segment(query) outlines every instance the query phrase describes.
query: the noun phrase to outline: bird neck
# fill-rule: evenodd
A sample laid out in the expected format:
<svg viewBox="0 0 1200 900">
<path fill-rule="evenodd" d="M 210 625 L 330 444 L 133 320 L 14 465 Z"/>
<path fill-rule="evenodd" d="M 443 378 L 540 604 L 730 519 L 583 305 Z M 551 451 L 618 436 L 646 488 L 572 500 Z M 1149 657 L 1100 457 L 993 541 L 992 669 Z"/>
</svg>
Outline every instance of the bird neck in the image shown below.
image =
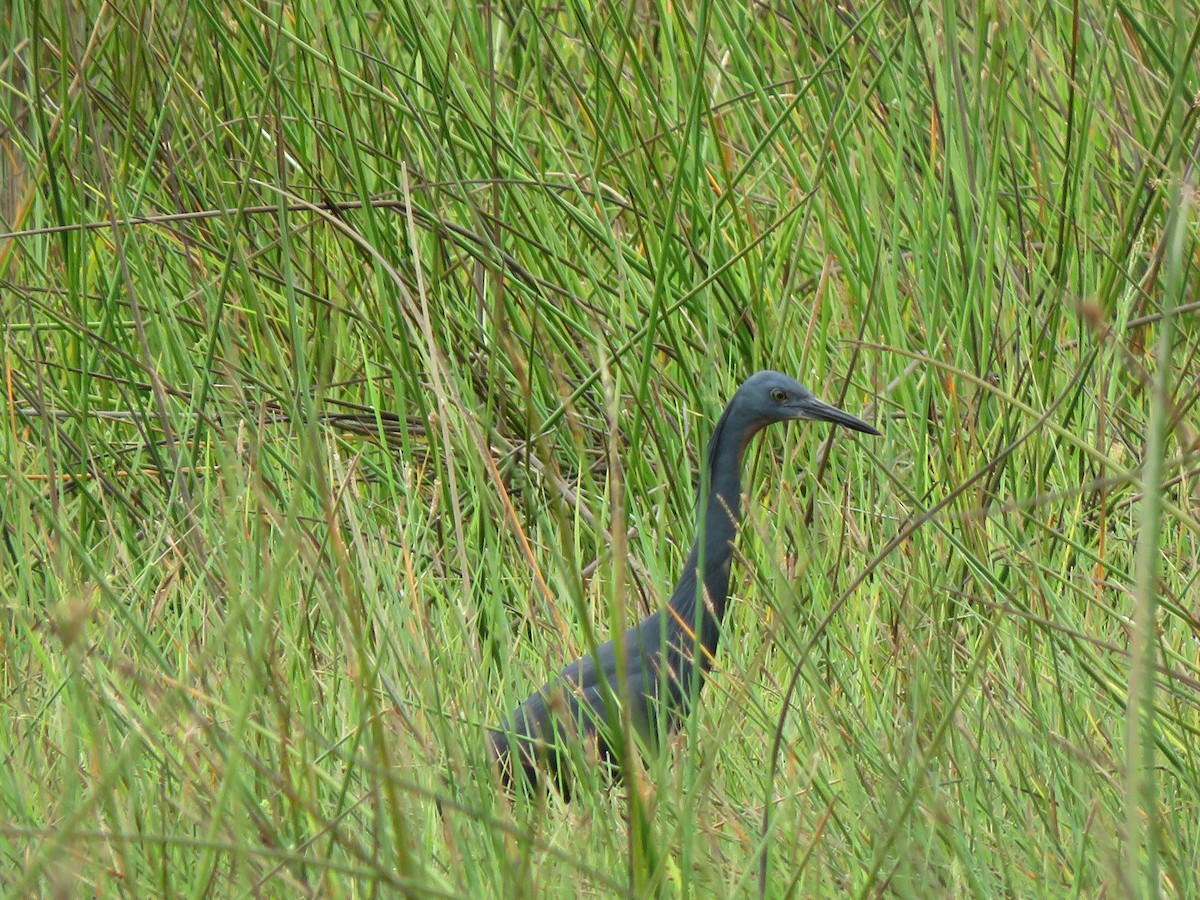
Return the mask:
<svg viewBox="0 0 1200 900">
<path fill-rule="evenodd" d="M 676 613 L 671 618 L 687 629 L 695 628 L 706 651 L 701 660 L 702 669 L 707 670 L 715 653 L 728 596 L 733 541 L 741 515 L 740 467 L 745 447 L 751 433 L 751 429 L 730 427 L 731 409 L 727 408 L 717 425 L 708 447 L 705 467 L 698 490 L 696 537 L 684 566 L 684 571 L 668 605 Z"/>
</svg>

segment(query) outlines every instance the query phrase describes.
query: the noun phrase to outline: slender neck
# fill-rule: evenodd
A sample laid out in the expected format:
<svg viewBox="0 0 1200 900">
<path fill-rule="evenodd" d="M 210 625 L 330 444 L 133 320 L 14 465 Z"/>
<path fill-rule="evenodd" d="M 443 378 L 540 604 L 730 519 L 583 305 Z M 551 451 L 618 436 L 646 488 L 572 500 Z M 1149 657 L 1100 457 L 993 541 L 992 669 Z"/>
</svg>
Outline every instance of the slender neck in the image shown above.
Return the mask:
<svg viewBox="0 0 1200 900">
<path fill-rule="evenodd" d="M 686 560 L 683 573 L 668 604 L 675 614 L 670 618 L 690 629 L 695 628 L 707 653 L 701 659 L 703 670 L 708 669 L 719 639 L 720 627 L 726 608 L 734 537 L 741 515 L 740 465 L 750 430 L 730 425 L 732 404 L 722 415 L 711 438 L 706 456 L 706 471 L 702 474 L 697 502 L 698 516 L 696 537 Z M 702 594 L 696 587 L 702 584 Z"/>
</svg>

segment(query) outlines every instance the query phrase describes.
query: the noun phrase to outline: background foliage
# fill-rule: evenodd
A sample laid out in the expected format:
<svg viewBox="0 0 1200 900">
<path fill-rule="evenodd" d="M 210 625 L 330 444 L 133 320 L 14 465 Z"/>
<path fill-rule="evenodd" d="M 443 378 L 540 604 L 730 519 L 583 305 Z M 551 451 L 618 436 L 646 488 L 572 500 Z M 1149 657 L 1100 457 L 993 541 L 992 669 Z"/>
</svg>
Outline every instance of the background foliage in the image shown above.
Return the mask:
<svg viewBox="0 0 1200 900">
<path fill-rule="evenodd" d="M 1188 3 L 773 4 L 155 3 L 8 4 L 0 15 L 0 279 L 5 385 L 0 434 L 0 881 L 15 897 L 31 890 L 133 895 L 444 895 L 1095 896 L 1130 893 L 1195 896 L 1200 840 L 1197 454 L 1197 7 Z M 699 714 L 633 785 L 641 804 L 587 772 L 576 801 L 506 799 L 487 772 L 482 731 L 566 660 L 666 596 L 692 535 L 693 483 L 710 424 L 743 376 L 766 366 L 799 376 L 821 397 L 876 421 L 885 437 L 861 441 L 814 426 L 769 432 L 751 454 L 730 632 Z"/>
</svg>

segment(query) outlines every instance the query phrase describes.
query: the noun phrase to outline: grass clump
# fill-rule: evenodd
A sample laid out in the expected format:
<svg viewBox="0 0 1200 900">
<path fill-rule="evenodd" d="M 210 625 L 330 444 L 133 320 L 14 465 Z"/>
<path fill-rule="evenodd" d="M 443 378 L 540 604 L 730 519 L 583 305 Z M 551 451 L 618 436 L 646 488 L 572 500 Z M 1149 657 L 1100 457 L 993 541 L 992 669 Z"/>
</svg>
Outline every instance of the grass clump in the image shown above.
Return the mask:
<svg viewBox="0 0 1200 900">
<path fill-rule="evenodd" d="M 234 5 L 15 4 L 0 20 L 0 264 L 5 396 L 0 418 L 0 693 L 0 881 L 13 895 L 79 889 L 99 894 L 734 895 L 1194 896 L 1199 838 L 1196 455 L 1197 10 L 1188 5 L 684 6 Z M 796 375 L 821 397 L 879 422 L 882 440 L 827 444 L 821 427 L 773 433 L 752 453 L 730 631 L 699 712 L 645 772 L 643 807 L 586 772 L 574 803 L 505 799 L 486 770 L 482 730 L 588 643 L 655 607 L 671 588 L 690 538 L 697 463 L 719 408 L 744 376 L 764 366 Z"/>
</svg>

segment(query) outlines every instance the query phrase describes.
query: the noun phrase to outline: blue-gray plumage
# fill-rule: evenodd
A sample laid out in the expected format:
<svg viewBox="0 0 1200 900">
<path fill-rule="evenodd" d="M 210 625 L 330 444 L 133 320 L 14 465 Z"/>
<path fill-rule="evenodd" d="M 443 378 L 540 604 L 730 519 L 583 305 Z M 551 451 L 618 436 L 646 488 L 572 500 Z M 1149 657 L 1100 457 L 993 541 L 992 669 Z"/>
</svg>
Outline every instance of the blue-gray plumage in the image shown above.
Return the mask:
<svg viewBox="0 0 1200 900">
<path fill-rule="evenodd" d="M 727 601 L 731 558 L 741 507 L 740 465 L 748 442 L 755 433 L 772 423 L 796 419 L 822 420 L 876 436 L 879 432 L 858 418 L 816 399 L 802 384 L 776 371 L 759 371 L 742 384 L 721 415 L 708 446 L 706 468 L 699 489 L 697 536 L 684 565 L 683 573 L 667 605 L 621 635 L 625 677 L 618 678 L 616 649 L 612 640 L 571 663 L 515 710 L 503 726 L 489 733 L 489 747 L 505 783 L 510 785 L 517 770 L 512 757 L 515 745 L 521 770 L 530 784 L 538 783 L 540 772 L 549 772 L 569 796 L 562 764 L 565 740 L 595 739 L 601 758 L 618 765 L 620 757 L 611 736 L 621 733 L 611 724 L 610 705 L 629 702 L 630 720 L 644 742 L 652 745 L 661 731 L 673 731 L 700 690 L 695 676 L 709 672 L 716 652 Z"/>
</svg>

